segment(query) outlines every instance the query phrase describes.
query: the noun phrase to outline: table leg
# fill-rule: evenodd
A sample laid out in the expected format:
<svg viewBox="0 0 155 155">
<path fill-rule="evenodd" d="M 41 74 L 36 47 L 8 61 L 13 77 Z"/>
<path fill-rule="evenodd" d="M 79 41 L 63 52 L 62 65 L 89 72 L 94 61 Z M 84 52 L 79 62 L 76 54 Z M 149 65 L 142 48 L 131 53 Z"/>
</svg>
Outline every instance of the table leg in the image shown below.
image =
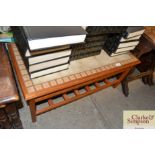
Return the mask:
<svg viewBox="0 0 155 155">
<path fill-rule="evenodd" d="M 132 76 L 132 74 L 135 70 L 135 67 L 130 70 L 129 71 L 126 76 L 122 81 L 122 83 L 121 81 L 122 88 L 123 93 L 127 98 L 129 94 L 129 89 L 128 82 L 129 84 L 128 78 L 131 74 Z"/>
<path fill-rule="evenodd" d="M 32 122 L 36 122 L 36 109 L 35 100 L 30 100 L 29 102 L 29 106 L 31 114 Z"/>
<path fill-rule="evenodd" d="M 154 85 L 154 82 L 153 73 L 149 75 L 149 84 L 150 86 Z"/>
<path fill-rule="evenodd" d="M 149 85 L 150 86 L 154 85 L 153 77 L 153 73 L 150 73 L 152 74 L 142 77 L 142 79 L 143 83 Z"/>
<path fill-rule="evenodd" d="M 123 94 L 127 97 L 129 94 L 129 90 L 128 81 L 126 77 L 122 82 L 121 85 L 122 83 L 122 88 Z"/>
<path fill-rule="evenodd" d="M 19 113 L 17 109 L 16 103 L 10 103 L 12 104 L 8 104 L 5 109 L 6 112 L 8 117 L 11 122 L 13 126 L 13 128 L 18 129 L 22 129 L 23 128 L 22 125 L 20 118 Z"/>
<path fill-rule="evenodd" d="M 142 79 L 143 82 L 146 86 L 147 82 L 147 76 L 143 76 Z"/>
<path fill-rule="evenodd" d="M 13 128 L 11 123 L 8 117 L 7 116 L 7 115 L 4 108 L 0 108 L 0 129 L 9 129 Z"/>
</svg>

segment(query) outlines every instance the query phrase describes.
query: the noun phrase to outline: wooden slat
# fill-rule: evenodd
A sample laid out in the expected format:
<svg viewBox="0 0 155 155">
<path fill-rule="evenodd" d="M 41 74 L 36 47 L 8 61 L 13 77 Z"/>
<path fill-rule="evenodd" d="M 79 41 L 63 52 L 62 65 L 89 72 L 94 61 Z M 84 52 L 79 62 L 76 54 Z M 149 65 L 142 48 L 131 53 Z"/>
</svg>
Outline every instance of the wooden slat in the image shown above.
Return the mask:
<svg viewBox="0 0 155 155">
<path fill-rule="evenodd" d="M 69 98 L 67 94 L 63 94 L 63 96 L 64 100 L 68 100 Z"/>
<path fill-rule="evenodd" d="M 52 99 L 49 99 L 48 102 L 49 106 L 53 106 L 53 102 Z"/>
<path fill-rule="evenodd" d="M 78 89 L 87 85 L 89 85 L 96 82 L 97 81 L 101 81 L 102 80 L 103 82 L 104 77 L 101 77 L 90 81 L 88 81 L 84 83 L 82 83 L 80 84 L 66 89 L 58 91 L 54 93 L 49 94 L 45 96 L 38 98 L 35 99 L 35 102 L 40 102 L 40 101 L 48 99 L 53 97 L 56 96 L 63 94 L 67 92 L 68 92 Z M 119 82 L 119 80 L 116 81 Z"/>
<path fill-rule="evenodd" d="M 86 86 L 85 88 L 89 93 L 90 89 L 91 91 L 90 86 Z"/>
<path fill-rule="evenodd" d="M 99 83 L 96 82 L 95 85 L 96 87 L 100 87 Z"/>
<path fill-rule="evenodd" d="M 80 94 L 78 90 L 74 90 L 75 95 L 78 96 Z"/>
<path fill-rule="evenodd" d="M 39 115 L 44 113 L 48 111 L 50 111 L 61 106 L 68 104 L 79 99 L 87 96 L 101 90 L 113 85 L 116 84 L 117 80 L 114 82 L 112 82 L 108 84 L 101 86 L 93 90 L 90 90 L 90 91 L 83 94 L 80 94 L 76 93 L 78 94 L 74 97 L 68 99 L 64 101 L 58 102 L 60 103 L 54 104 L 54 105 L 50 107 L 46 107 L 42 109 L 36 111 L 36 115 Z"/>
<path fill-rule="evenodd" d="M 107 84 L 111 83 L 106 79 L 103 81 Z"/>
</svg>

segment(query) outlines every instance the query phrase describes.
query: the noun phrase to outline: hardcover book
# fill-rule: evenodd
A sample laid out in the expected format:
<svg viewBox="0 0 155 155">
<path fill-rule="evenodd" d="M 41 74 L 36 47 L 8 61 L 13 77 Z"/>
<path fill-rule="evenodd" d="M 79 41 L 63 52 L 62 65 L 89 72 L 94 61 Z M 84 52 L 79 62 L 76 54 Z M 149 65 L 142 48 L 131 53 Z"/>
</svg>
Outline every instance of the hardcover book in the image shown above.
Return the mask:
<svg viewBox="0 0 155 155">
<path fill-rule="evenodd" d="M 98 55 L 101 53 L 101 50 L 95 50 L 97 51 L 93 51 L 88 53 L 89 52 L 85 52 L 78 54 L 77 54 L 73 56 L 72 54 L 71 58 L 71 61 L 80 59 L 93 56 Z"/>
<path fill-rule="evenodd" d="M 64 57 L 64 58 L 53 60 L 45 62 L 32 65 L 31 64 L 28 68 L 28 70 L 30 73 L 33 72 L 45 69 L 52 67 L 55 67 L 60 65 L 65 64 L 69 62 L 69 57 Z"/>
<path fill-rule="evenodd" d="M 64 70 L 65 70 L 69 68 L 69 64 L 62 64 L 64 65 L 57 66 L 52 68 L 46 69 L 39 71 L 35 71 L 37 72 L 30 73 L 30 77 L 32 78 L 36 78 L 50 74 Z"/>
<path fill-rule="evenodd" d="M 141 36 L 142 35 L 137 35 L 139 36 L 136 36 L 126 39 L 122 37 L 120 41 L 121 42 L 126 42 L 135 40 L 139 40 Z"/>
<path fill-rule="evenodd" d="M 99 41 L 106 41 L 108 37 L 108 35 L 94 35 L 96 36 L 87 35 L 86 39 L 85 40 L 86 43 L 92 42 L 96 41 L 94 42 Z"/>
<path fill-rule="evenodd" d="M 119 33 L 125 33 L 127 28 L 126 26 L 88 26 L 86 29 L 86 30 L 90 35 L 105 34 L 109 34 L 116 33 L 114 34 Z"/>
<path fill-rule="evenodd" d="M 70 45 L 65 45 L 63 46 L 62 46 L 51 48 L 46 49 L 42 50 L 38 50 L 34 52 L 31 52 L 28 48 L 26 51 L 25 56 L 28 57 L 33 56 L 37 56 L 47 54 L 58 52 L 58 53 L 62 51 L 69 50 L 70 50 Z"/>
<path fill-rule="evenodd" d="M 63 57 L 67 57 L 68 55 L 68 58 L 71 54 L 71 50 L 64 50 L 66 51 L 55 52 L 48 54 L 37 56 L 32 57 L 28 58 L 29 65 L 30 65 L 43 62 L 56 59 L 59 59 Z"/>
<path fill-rule="evenodd" d="M 87 34 L 85 30 L 83 30 L 83 28 L 79 26 L 46 26 L 48 27 L 42 26 L 26 27 L 22 27 L 14 26 L 16 27 L 11 27 L 14 34 L 14 38 L 15 38 L 22 49 L 25 53 L 28 48 L 31 52 L 39 51 L 50 48 L 64 46 L 77 43 L 81 43 L 85 41 L 86 34 Z"/>
<path fill-rule="evenodd" d="M 71 46 L 72 50 L 77 50 L 86 49 L 99 46 L 103 46 L 105 42 L 106 41 L 98 41 L 94 42 L 86 43 L 78 44 Z"/>
<path fill-rule="evenodd" d="M 104 45 L 104 47 L 105 51 L 106 51 L 111 54 L 112 53 L 123 52 L 127 50 L 128 52 L 128 50 L 132 50 L 139 44 L 139 40 L 136 40 L 141 37 L 139 36 L 138 36 L 128 39 L 124 39 L 122 36 L 122 34 L 117 35 L 115 34 L 109 37 Z"/>
<path fill-rule="evenodd" d="M 126 52 L 118 53 L 111 53 L 110 56 L 115 57 L 113 56 L 118 56 L 122 54 L 128 54 L 130 52 L 128 51 L 124 51 Z"/>
<path fill-rule="evenodd" d="M 141 35 L 143 34 L 145 30 L 143 26 L 129 26 L 126 31 L 125 36 L 124 34 L 124 38 L 127 38 L 125 39 L 129 38 Z"/>
<path fill-rule="evenodd" d="M 85 38 L 87 33 L 86 32 L 82 27 L 78 26 L 25 26 L 21 28 L 21 29 L 25 35 L 24 39 L 26 39 L 26 41 L 28 44 L 30 51 L 40 50 L 43 49 L 55 47 L 64 45 L 73 44 L 77 43 L 84 42 Z"/>
</svg>

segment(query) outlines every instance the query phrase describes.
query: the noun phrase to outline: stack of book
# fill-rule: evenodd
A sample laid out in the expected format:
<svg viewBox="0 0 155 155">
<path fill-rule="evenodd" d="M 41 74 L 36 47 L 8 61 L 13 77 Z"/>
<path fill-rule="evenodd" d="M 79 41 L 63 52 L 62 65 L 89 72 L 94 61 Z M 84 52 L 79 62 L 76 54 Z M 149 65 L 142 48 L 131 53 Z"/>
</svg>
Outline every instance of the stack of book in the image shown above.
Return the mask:
<svg viewBox="0 0 155 155">
<path fill-rule="evenodd" d="M 109 35 L 114 34 L 120 34 L 126 35 L 126 31 L 127 27 L 123 26 L 89 26 L 85 27 L 85 29 L 87 32 L 87 34 L 85 42 L 86 43 L 74 45 L 72 47 L 72 53 L 71 60 L 75 60 L 91 56 L 98 55 L 100 54 L 107 39 L 108 37 L 109 39 Z"/>
<path fill-rule="evenodd" d="M 107 38 L 107 35 L 100 30 L 104 29 L 101 27 L 93 26 L 89 26 L 84 28 L 86 30 L 87 34 L 85 41 L 85 43 L 78 44 L 71 46 L 72 50 L 71 60 L 75 60 L 88 57 L 96 55 L 99 55 L 100 54 L 104 44 Z"/>
<path fill-rule="evenodd" d="M 106 51 L 108 55 L 112 56 L 116 56 L 121 54 L 125 54 L 132 50 L 134 50 L 137 45 L 139 44 L 139 40 L 142 35 L 144 32 L 144 27 L 140 26 L 134 27 L 127 27 L 125 31 L 125 32 L 118 33 L 114 34 L 110 34 L 105 44 L 104 45 L 104 50 Z"/>
<path fill-rule="evenodd" d="M 15 41 L 18 48 L 24 61 L 31 78 L 35 78 L 49 74 L 67 69 L 68 69 L 70 60 L 71 52 L 70 45 L 84 42 L 86 37 L 86 32 L 82 27 L 78 26 L 40 26 L 35 27 L 29 26 L 25 26 L 27 27 L 12 27 L 12 29 L 14 36 Z"/>
</svg>

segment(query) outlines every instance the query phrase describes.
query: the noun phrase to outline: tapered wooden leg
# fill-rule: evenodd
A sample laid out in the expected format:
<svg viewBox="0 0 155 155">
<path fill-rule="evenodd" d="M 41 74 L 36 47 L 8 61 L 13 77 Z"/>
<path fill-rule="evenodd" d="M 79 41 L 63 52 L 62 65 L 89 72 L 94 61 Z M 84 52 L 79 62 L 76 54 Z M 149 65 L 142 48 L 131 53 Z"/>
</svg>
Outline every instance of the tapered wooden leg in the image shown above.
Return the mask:
<svg viewBox="0 0 155 155">
<path fill-rule="evenodd" d="M 31 114 L 32 122 L 36 122 L 36 109 L 35 100 L 31 100 L 30 102 L 29 100 L 29 106 Z"/>
<path fill-rule="evenodd" d="M 153 78 L 153 72 L 152 74 L 142 77 L 142 79 L 143 83 L 150 86 L 154 85 Z"/>
<path fill-rule="evenodd" d="M 122 89 L 123 93 L 126 97 L 130 94 L 129 93 L 128 81 L 126 77 L 122 82 L 121 85 L 122 83 Z"/>
<path fill-rule="evenodd" d="M 14 129 L 22 129 L 23 128 L 22 123 L 20 119 L 19 113 L 17 108 L 17 104 L 15 103 L 10 103 L 12 104 L 8 104 L 5 109 L 6 112 L 8 117 L 12 124 Z"/>
<path fill-rule="evenodd" d="M 147 78 L 148 77 L 144 76 L 142 78 L 143 83 L 146 85 L 147 83 Z"/>
<path fill-rule="evenodd" d="M 153 73 L 147 76 L 147 80 L 148 78 L 147 82 L 149 86 L 152 86 L 153 84 Z"/>
</svg>

